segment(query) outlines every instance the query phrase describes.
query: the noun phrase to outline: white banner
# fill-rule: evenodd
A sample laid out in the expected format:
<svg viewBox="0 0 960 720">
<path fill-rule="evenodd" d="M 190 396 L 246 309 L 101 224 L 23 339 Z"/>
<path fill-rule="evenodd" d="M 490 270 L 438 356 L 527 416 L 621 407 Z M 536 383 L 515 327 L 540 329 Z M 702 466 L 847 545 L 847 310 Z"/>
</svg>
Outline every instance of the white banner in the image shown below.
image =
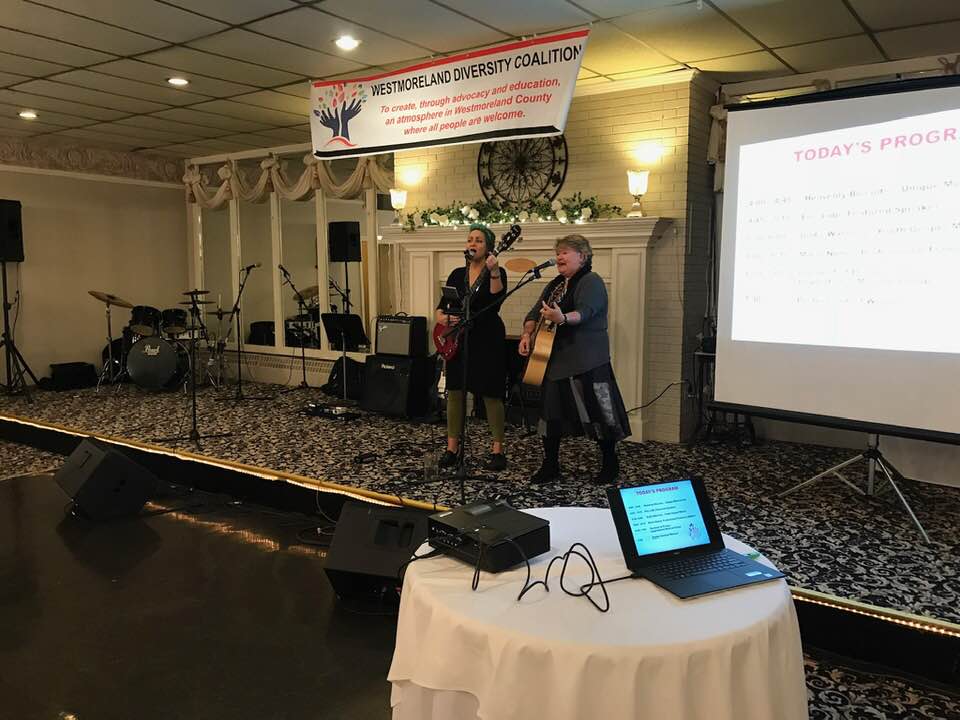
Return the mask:
<svg viewBox="0 0 960 720">
<path fill-rule="evenodd" d="M 314 154 L 321 158 L 360 156 L 428 146 L 555 135 L 563 132 L 589 29 L 540 37 L 444 58 L 392 72 L 345 81 L 315 82 L 311 89 L 311 131 Z"/>
</svg>

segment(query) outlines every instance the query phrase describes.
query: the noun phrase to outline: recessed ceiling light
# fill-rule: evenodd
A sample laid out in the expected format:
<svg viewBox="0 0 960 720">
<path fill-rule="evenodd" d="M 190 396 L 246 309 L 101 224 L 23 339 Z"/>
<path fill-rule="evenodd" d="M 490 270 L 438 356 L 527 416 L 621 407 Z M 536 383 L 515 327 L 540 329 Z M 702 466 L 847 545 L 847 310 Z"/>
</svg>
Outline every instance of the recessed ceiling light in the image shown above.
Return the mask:
<svg viewBox="0 0 960 720">
<path fill-rule="evenodd" d="M 189 84 L 189 80 L 185 78 L 181 77 L 171 77 L 166 80 L 170 84 L 179 87 L 185 86 Z"/>
<path fill-rule="evenodd" d="M 33 120 L 38 117 L 36 112 L 32 110 L 24 110 L 19 112 L 19 117 L 26 120 Z"/>
<path fill-rule="evenodd" d="M 354 50 L 360 43 L 360 41 L 349 35 L 343 35 L 338 37 L 335 43 L 338 47 L 344 50 Z"/>
</svg>

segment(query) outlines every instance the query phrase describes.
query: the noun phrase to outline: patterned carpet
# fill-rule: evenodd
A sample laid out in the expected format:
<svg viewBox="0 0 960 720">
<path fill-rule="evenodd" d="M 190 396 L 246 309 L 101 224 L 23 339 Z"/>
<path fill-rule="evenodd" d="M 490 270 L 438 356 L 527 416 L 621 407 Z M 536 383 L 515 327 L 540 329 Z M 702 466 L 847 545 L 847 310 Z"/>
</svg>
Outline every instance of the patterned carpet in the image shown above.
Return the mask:
<svg viewBox="0 0 960 720">
<path fill-rule="evenodd" d="M 933 541 L 926 545 L 893 496 L 861 497 L 836 480 L 826 480 L 782 500 L 775 497 L 776 492 L 852 456 L 849 450 L 771 442 L 743 448 L 715 445 L 684 446 L 660 443 L 623 443 L 620 448 L 623 479 L 651 482 L 695 473 L 705 478 L 724 531 L 756 547 L 786 573 L 791 584 L 861 601 L 960 623 L 960 489 L 904 481 L 902 487 Z M 317 390 L 299 390 L 279 395 L 275 387 L 246 385 L 247 392 L 272 395 L 270 400 L 233 401 L 233 388 L 221 391 L 203 387 L 199 393 L 199 425 L 201 432 L 232 432 L 230 437 L 204 440 L 204 454 L 439 504 L 459 505 L 459 488 L 449 476 L 429 483 L 423 481 L 424 460 L 444 449 L 445 427 L 437 424 L 419 424 L 366 414 L 359 420 L 343 421 L 309 417 L 302 412 L 307 402 L 326 400 Z M 190 430 L 190 399 L 182 393 L 152 393 L 127 385 L 119 393 L 86 391 L 36 393 L 32 404 L 21 397 L 0 397 L 0 411 L 94 432 L 152 442 Z M 565 480 L 550 486 L 535 486 L 525 480 L 540 463 L 539 439 L 507 427 L 508 470 L 486 480 L 470 479 L 466 485 L 467 500 L 505 498 L 516 506 L 606 506 L 603 489 L 588 481 L 598 464 L 596 447 L 583 440 L 565 441 L 561 454 Z M 471 452 L 477 470 L 487 451 L 486 426 L 471 421 Z M 157 443 L 192 450 L 188 440 Z M 859 465 L 847 477 L 865 476 L 865 465 Z M 45 459 L 37 459 L 38 467 L 49 467 Z M 8 450 L 0 445 L 4 461 Z"/>
</svg>

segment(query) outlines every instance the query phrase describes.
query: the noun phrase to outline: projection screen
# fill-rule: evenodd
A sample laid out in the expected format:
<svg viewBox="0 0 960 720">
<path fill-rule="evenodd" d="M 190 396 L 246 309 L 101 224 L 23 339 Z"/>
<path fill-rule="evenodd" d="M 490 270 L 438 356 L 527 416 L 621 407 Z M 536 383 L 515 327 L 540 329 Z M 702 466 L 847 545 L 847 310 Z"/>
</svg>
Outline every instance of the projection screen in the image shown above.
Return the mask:
<svg viewBox="0 0 960 720">
<path fill-rule="evenodd" d="M 719 281 L 715 403 L 803 414 L 860 429 L 953 442 L 960 442 L 960 332 L 957 309 L 960 292 L 960 87 L 956 78 L 898 83 L 729 108 Z"/>
</svg>

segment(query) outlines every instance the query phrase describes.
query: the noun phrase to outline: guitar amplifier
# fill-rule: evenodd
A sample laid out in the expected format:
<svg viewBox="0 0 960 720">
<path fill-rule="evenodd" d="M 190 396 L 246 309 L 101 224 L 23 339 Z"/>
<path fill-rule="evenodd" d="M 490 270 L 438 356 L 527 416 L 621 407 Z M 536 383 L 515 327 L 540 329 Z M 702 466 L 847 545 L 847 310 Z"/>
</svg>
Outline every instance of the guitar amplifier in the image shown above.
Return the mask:
<svg viewBox="0 0 960 720">
<path fill-rule="evenodd" d="M 409 357 L 425 357 L 427 353 L 427 317 L 420 316 L 392 315 L 394 316 L 378 316 L 376 325 L 375 352 L 379 355 L 391 355 Z"/>
<path fill-rule="evenodd" d="M 391 416 L 412 418 L 425 416 L 429 408 L 430 383 L 432 379 L 430 361 L 425 358 L 408 358 L 376 354 L 365 359 L 365 379 L 361 407 L 365 410 Z"/>
</svg>

